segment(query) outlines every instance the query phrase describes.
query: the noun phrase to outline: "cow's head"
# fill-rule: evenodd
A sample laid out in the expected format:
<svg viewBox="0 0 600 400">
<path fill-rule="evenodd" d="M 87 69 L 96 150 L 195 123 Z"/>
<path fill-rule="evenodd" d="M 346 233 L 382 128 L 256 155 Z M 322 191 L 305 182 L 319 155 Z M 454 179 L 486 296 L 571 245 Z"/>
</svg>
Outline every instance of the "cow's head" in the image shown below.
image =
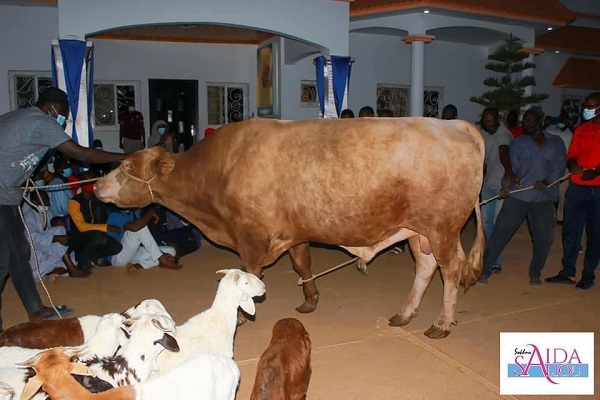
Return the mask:
<svg viewBox="0 0 600 400">
<path fill-rule="evenodd" d="M 156 146 L 148 149 L 133 153 L 126 158 L 119 167 L 101 179 L 97 181 L 94 187 L 96 196 L 102 201 L 113 203 L 122 208 L 142 207 L 155 202 L 155 189 L 171 173 L 175 166 L 175 161 L 172 155 L 161 147 Z"/>
</svg>

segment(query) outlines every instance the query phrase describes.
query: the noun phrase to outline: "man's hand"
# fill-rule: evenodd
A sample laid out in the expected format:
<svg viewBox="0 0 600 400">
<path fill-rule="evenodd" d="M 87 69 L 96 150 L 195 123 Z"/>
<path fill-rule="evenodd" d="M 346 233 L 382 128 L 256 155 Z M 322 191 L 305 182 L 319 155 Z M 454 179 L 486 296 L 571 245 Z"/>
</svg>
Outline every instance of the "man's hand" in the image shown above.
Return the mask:
<svg viewBox="0 0 600 400">
<path fill-rule="evenodd" d="M 598 167 L 597 167 L 593 169 L 584 170 L 581 175 L 581 179 L 585 181 L 594 179 L 600 175 L 600 171 Z"/>
<path fill-rule="evenodd" d="M 505 175 L 509 182 L 513 183 L 517 188 L 519 188 L 521 187 L 521 183 L 518 177 L 512 172 L 508 173 L 505 174 Z"/>
<path fill-rule="evenodd" d="M 69 242 L 69 237 L 66 235 L 54 235 L 53 238 L 52 242 L 57 242 L 65 246 L 68 246 Z"/>
<path fill-rule="evenodd" d="M 147 215 L 149 223 L 152 218 L 154 221 L 154 223 L 158 223 L 160 219 L 159 213 L 158 212 L 156 208 L 153 208 L 146 212 L 145 217 Z"/>
<path fill-rule="evenodd" d="M 107 225 L 107 231 L 108 231 L 116 233 L 120 233 L 121 231 L 121 230 L 118 226 L 114 225 Z"/>
<path fill-rule="evenodd" d="M 542 190 L 547 188 L 548 186 L 548 182 L 544 180 L 545 181 L 538 181 L 534 183 L 533 188 L 535 189 Z"/>
<path fill-rule="evenodd" d="M 510 193 L 510 189 L 506 188 L 502 188 L 498 194 L 499 197 L 503 199 L 504 198 L 508 197 L 508 196 Z"/>
</svg>

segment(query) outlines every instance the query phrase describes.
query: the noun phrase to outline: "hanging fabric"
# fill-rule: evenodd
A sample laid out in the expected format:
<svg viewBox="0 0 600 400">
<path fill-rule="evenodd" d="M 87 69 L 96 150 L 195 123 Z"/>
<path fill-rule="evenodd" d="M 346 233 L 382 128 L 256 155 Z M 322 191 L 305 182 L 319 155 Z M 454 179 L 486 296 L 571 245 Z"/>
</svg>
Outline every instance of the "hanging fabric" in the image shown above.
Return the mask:
<svg viewBox="0 0 600 400">
<path fill-rule="evenodd" d="M 314 62 L 316 70 L 316 75 L 317 91 L 320 108 L 322 118 L 325 116 L 325 99 L 324 76 L 324 69 L 326 62 L 325 56 L 319 56 L 314 59 Z"/>
<path fill-rule="evenodd" d="M 69 99 L 70 113 L 67 123 L 66 133 L 76 142 L 85 147 L 90 147 L 93 142 L 93 131 L 92 118 L 93 103 L 92 99 L 93 89 L 93 43 L 79 40 L 52 40 L 52 72 L 54 85 L 67 93 Z"/>
<path fill-rule="evenodd" d="M 349 86 L 352 60 L 351 57 L 335 56 L 331 56 L 332 75 L 332 79 L 334 102 L 338 119 L 340 115 L 343 107 L 344 93 Z"/>
</svg>

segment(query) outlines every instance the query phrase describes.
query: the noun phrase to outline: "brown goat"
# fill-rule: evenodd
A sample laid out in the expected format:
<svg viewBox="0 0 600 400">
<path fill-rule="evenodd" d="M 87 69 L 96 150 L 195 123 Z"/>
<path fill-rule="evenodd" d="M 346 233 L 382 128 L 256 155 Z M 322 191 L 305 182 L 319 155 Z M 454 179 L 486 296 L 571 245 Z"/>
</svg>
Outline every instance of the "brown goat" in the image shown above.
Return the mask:
<svg viewBox="0 0 600 400">
<path fill-rule="evenodd" d="M 36 375 L 30 378 L 22 392 L 21 399 L 29 399 L 37 392 L 40 387 L 54 400 L 69 400 L 73 399 L 84 400 L 134 400 L 136 396 L 133 386 L 127 386 L 105 392 L 97 393 L 91 393 L 74 379 L 70 374 L 85 375 L 94 375 L 84 364 L 71 362 L 71 357 L 78 351 L 74 349 L 57 348 L 42 352 L 19 365 L 30 367 L 35 370 Z"/>
<path fill-rule="evenodd" d="M 274 326 L 271 340 L 267 348 L 262 354 L 258 363 L 256 378 L 250 400 L 298 400 L 306 397 L 311 374 L 310 360 L 311 356 L 311 343 L 309 335 L 300 321 L 294 318 L 286 318 L 278 321 Z"/>
<path fill-rule="evenodd" d="M 45 320 L 22 323 L 11 327 L 0 334 L 0 347 L 5 346 L 17 346 L 27 348 L 36 348 L 40 349 L 53 347 L 66 346 L 76 346 L 84 343 L 84 337 L 79 318 L 66 318 L 55 320 Z"/>
</svg>

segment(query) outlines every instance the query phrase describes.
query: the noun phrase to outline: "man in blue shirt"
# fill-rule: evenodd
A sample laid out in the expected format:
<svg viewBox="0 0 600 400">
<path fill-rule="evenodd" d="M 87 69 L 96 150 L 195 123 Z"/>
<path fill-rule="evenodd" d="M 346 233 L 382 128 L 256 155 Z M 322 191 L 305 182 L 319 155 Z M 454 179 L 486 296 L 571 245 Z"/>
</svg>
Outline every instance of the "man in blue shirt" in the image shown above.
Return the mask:
<svg viewBox="0 0 600 400">
<path fill-rule="evenodd" d="M 145 269 L 157 266 L 172 269 L 178 269 L 182 266 L 176 262 L 175 257 L 176 253 L 174 248 L 169 246 L 159 246 L 151 234 L 147 226 L 151 219 L 159 220 L 157 212 L 153 209 L 147 212 L 139 218 L 133 209 L 117 209 L 108 216 L 107 224 L 117 226 L 121 230 L 117 232 L 110 231 L 106 234 L 122 243 L 122 251 L 112 257 L 110 261 L 113 266 L 127 266 L 131 273 L 138 269 Z"/>
<path fill-rule="evenodd" d="M 514 140 L 510 145 L 509 153 L 512 169 L 521 184 L 517 186 L 514 182 L 503 178 L 501 194 L 506 196 L 485 251 L 483 271 L 479 283 L 485 285 L 491 275 L 493 262 L 502 251 L 524 220 L 528 220 L 533 241 L 533 254 L 529 270 L 530 286 L 541 286 L 541 273 L 553 242 L 553 232 L 556 224 L 554 205 L 558 198 L 559 185 L 547 186 L 562 177 L 566 164 L 566 151 L 563 141 L 557 136 L 544 133 L 542 129 L 542 117 L 534 110 L 527 110 L 524 115 L 522 124 L 524 135 Z M 534 188 L 511 194 L 507 194 L 517 188 L 530 186 Z"/>
</svg>

